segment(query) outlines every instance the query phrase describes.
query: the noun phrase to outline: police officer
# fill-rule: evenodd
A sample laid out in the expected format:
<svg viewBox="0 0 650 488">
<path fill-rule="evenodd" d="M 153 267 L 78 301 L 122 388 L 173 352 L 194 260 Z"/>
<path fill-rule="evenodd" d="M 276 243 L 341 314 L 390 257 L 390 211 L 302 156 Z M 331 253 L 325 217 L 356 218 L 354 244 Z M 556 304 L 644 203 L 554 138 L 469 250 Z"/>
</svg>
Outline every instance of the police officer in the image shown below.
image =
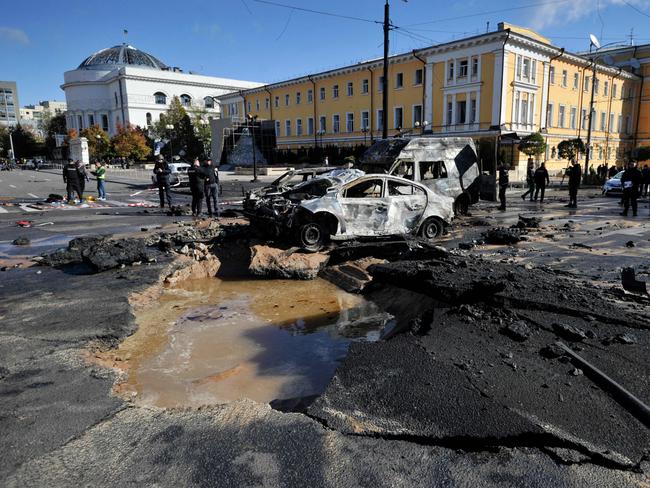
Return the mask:
<svg viewBox="0 0 650 488">
<path fill-rule="evenodd" d="M 545 163 L 542 162 L 539 168 L 536 169 L 534 173 L 534 178 L 535 190 L 534 199 L 536 202 L 539 194 L 540 194 L 540 203 L 543 203 L 544 199 L 545 191 L 545 187 L 550 184 L 549 174 L 545 166 Z"/>
<path fill-rule="evenodd" d="M 204 190 L 206 175 L 206 173 L 200 165 L 199 159 L 197 157 L 194 161 L 192 166 L 187 171 L 192 199 L 191 205 L 192 209 L 192 215 L 196 217 L 200 216 L 202 209 L 202 204 L 204 197 Z"/>
<path fill-rule="evenodd" d="M 582 171 L 579 162 L 573 159 L 571 167 L 567 169 L 568 182 L 569 190 L 569 204 L 565 206 L 571 208 L 577 208 L 577 195 L 581 180 L 582 176 Z"/>
<path fill-rule="evenodd" d="M 630 161 L 621 178 L 621 183 L 623 190 L 623 199 L 624 211 L 619 215 L 627 216 L 630 205 L 632 208 L 633 216 L 637 216 L 637 200 L 639 192 L 639 188 L 643 180 L 642 173 L 637 168 L 635 162 Z"/>
<path fill-rule="evenodd" d="M 153 171 L 159 191 L 160 207 L 164 209 L 165 198 L 170 209 L 172 206 L 172 198 L 170 190 L 170 180 L 169 180 L 171 171 L 167 163 L 161 155 L 159 157 L 155 164 Z"/>
<path fill-rule="evenodd" d="M 506 211 L 506 191 L 509 184 L 509 177 L 508 172 L 509 166 L 502 162 L 500 163 L 498 170 L 499 199 L 500 203 L 499 210 Z"/>
<path fill-rule="evenodd" d="M 212 217 L 214 213 L 219 218 L 218 198 L 219 178 L 217 168 L 212 165 L 212 159 L 207 159 L 204 166 L 205 176 L 205 194 L 208 211 L 208 215 Z"/>
<path fill-rule="evenodd" d="M 79 201 L 81 201 L 82 196 L 80 187 L 79 176 L 77 165 L 72 159 L 68 159 L 68 163 L 63 169 L 63 180 L 66 185 L 68 203 L 77 203 L 74 198 L 74 193 L 76 193 L 78 197 Z"/>
</svg>

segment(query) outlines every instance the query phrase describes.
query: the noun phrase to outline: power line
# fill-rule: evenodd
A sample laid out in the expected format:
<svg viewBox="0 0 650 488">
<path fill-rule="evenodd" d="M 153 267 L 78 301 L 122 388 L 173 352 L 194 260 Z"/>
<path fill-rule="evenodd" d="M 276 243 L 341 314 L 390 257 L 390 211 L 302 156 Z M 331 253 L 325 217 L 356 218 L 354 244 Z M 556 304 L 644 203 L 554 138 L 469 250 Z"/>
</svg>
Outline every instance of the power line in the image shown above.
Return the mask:
<svg viewBox="0 0 650 488">
<path fill-rule="evenodd" d="M 625 0 L 623 0 L 623 4 L 624 2 L 626 5 L 634 10 L 639 13 L 645 16 L 650 18 L 650 14 L 641 10 L 632 4 Z"/>
<path fill-rule="evenodd" d="M 550 1 L 542 2 L 515 7 L 493 10 L 453 17 L 443 18 L 431 21 L 416 23 L 407 25 L 407 27 L 411 27 L 431 24 L 474 17 L 492 14 L 532 8 L 536 7 L 562 3 L 566 3 L 570 0 L 552 0 Z"/>
<path fill-rule="evenodd" d="M 306 8 L 283 4 L 267 0 L 252 0 L 257 3 L 266 4 L 278 7 L 301 11 L 311 13 L 328 16 L 347 19 L 350 20 L 362 21 L 367 23 L 382 24 L 382 22 L 370 19 L 363 18 L 339 14 L 331 12 L 320 11 Z"/>
</svg>

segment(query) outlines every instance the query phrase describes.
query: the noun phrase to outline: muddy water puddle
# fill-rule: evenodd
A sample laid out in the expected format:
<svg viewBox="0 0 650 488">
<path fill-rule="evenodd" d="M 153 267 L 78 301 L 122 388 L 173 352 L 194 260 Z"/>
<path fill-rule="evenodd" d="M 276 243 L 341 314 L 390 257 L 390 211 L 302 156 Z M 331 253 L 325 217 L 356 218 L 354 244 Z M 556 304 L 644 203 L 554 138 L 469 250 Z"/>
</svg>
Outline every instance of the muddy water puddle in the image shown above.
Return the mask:
<svg viewBox="0 0 650 488">
<path fill-rule="evenodd" d="M 392 317 L 379 309 L 377 305 L 357 295 L 348 294 L 326 281 L 243 280 L 202 279 L 186 282 L 178 287 L 165 290 L 155 307 L 138 314 L 139 331 L 126 340 L 118 351 L 118 356 L 127 363 L 128 381 L 120 386 L 123 393 L 134 394 L 137 403 L 167 407 L 207 405 L 247 398 L 261 402 L 306 396 L 321 393 L 331 379 L 337 366 L 346 355 L 351 341 L 377 341 L 386 325 L 390 326 Z"/>
</svg>

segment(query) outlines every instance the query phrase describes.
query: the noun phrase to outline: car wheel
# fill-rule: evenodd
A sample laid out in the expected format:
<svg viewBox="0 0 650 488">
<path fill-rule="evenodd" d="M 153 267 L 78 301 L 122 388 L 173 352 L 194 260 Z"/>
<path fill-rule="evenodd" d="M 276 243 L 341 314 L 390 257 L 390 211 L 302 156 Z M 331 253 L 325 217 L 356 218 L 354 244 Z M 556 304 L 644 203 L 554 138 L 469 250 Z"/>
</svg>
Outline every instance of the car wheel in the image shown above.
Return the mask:
<svg viewBox="0 0 650 488">
<path fill-rule="evenodd" d="M 309 251 L 316 252 L 322 249 L 328 237 L 325 232 L 323 226 L 316 222 L 310 222 L 300 226 L 298 230 L 298 239 L 300 246 Z"/>
<path fill-rule="evenodd" d="M 442 221 L 435 217 L 430 217 L 424 222 L 420 228 L 419 234 L 423 238 L 431 241 L 436 239 L 442 235 L 444 231 L 444 227 Z"/>
</svg>

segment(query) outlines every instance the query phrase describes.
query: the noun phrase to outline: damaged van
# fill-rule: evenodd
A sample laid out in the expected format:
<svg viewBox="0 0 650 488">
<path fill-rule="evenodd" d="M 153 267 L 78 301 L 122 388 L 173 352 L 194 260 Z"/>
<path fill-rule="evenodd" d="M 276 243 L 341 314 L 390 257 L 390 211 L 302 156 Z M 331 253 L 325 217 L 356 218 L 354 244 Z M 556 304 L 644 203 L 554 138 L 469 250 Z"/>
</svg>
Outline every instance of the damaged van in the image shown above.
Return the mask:
<svg viewBox="0 0 650 488">
<path fill-rule="evenodd" d="M 470 205 L 479 201 L 480 173 L 475 145 L 471 138 L 455 137 L 418 137 L 409 139 L 397 138 L 378 141 L 366 151 L 361 161 L 362 167 L 366 172 L 384 172 L 420 183 L 437 193 L 452 198 L 454 202 L 454 213 L 459 214 L 467 214 Z"/>
</svg>

